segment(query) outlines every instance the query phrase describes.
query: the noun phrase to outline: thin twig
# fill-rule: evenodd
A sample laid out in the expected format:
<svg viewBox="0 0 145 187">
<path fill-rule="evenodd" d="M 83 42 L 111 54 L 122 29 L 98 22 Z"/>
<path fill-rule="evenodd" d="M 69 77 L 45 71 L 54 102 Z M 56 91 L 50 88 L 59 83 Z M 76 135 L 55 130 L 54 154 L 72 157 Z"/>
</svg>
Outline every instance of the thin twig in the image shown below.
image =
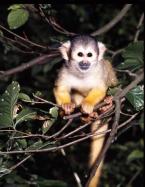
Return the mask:
<svg viewBox="0 0 145 187">
<path fill-rule="evenodd" d="M 135 42 L 139 41 L 138 40 L 139 35 L 141 31 L 141 27 L 143 23 L 144 19 L 144 13 L 143 13 L 140 18 L 139 22 L 137 26 L 137 30 L 135 34 L 134 41 Z"/>
<path fill-rule="evenodd" d="M 10 34 L 16 37 L 16 38 L 21 40 L 22 41 L 34 46 L 38 47 L 42 49 L 47 49 L 47 47 L 45 46 L 41 46 L 43 45 L 38 44 L 27 39 L 22 37 L 17 34 L 13 32 L 1 25 L 0 24 L 0 28 L 6 31 Z"/>
<path fill-rule="evenodd" d="M 126 186 L 126 187 L 130 187 L 131 186 L 133 182 L 141 172 L 141 169 L 138 169 L 137 171 L 130 180 Z"/>
<path fill-rule="evenodd" d="M 4 77 L 12 75 L 23 71 L 37 64 L 40 64 L 48 62 L 48 60 L 57 56 L 59 55 L 57 54 L 47 54 L 49 55 L 44 55 L 36 58 L 30 61 L 19 66 L 6 71 L 3 71 L 2 75 L 1 73 L 0 75 L 0 79 L 3 79 Z"/>
<path fill-rule="evenodd" d="M 54 18 L 55 17 L 49 16 L 49 17 L 48 19 L 41 7 L 41 4 L 39 4 L 39 12 L 40 14 L 45 20 L 49 25 L 51 25 L 54 30 L 62 34 L 69 35 L 73 36 L 77 34 L 68 31 L 61 26 L 57 23 L 56 22 Z"/>
<path fill-rule="evenodd" d="M 14 170 L 28 160 L 32 155 L 29 155 L 27 156 L 22 160 L 10 168 L 9 170 L 13 171 Z"/>
<path fill-rule="evenodd" d="M 70 168 L 73 174 L 75 181 L 77 185 L 77 187 L 82 187 L 81 181 L 79 176 L 77 172 L 75 171 L 74 170 L 70 160 L 66 153 L 67 152 L 63 149 L 60 150 L 62 155 L 65 159 L 67 163 L 67 164 Z"/>
<path fill-rule="evenodd" d="M 50 101 L 48 101 L 34 94 L 33 93 L 34 98 L 35 98 L 45 103 L 58 107 L 61 107 L 59 105 L 54 103 Z"/>
<path fill-rule="evenodd" d="M 32 153 L 39 153 L 44 152 L 57 151 L 63 148 L 69 147 L 70 146 L 81 142 L 95 136 L 106 134 L 112 131 L 112 129 L 109 129 L 101 132 L 97 132 L 97 131 L 93 133 L 89 134 L 84 137 L 68 143 L 63 145 L 51 148 L 45 149 L 41 149 L 40 151 L 40 148 L 36 150 L 30 150 L 18 151 L 14 151 L 4 152 L 0 151 L 0 155 L 9 154 L 17 154 Z M 123 127 L 129 123 L 138 115 L 136 114 L 134 114 L 131 119 L 130 117 L 129 119 L 118 126 L 117 129 L 119 129 Z"/>
<path fill-rule="evenodd" d="M 137 77 L 138 75 L 134 73 L 133 73 L 129 70 L 124 70 L 114 69 L 118 72 L 121 72 L 126 73 L 130 76 L 133 77 Z"/>
</svg>

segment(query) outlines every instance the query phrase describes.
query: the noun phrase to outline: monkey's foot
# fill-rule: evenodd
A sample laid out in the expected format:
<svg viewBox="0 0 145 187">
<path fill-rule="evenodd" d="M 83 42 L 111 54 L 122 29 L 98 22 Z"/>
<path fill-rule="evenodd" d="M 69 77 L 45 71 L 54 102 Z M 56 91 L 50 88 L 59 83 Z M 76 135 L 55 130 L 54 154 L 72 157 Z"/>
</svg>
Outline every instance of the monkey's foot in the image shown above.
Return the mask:
<svg viewBox="0 0 145 187">
<path fill-rule="evenodd" d="M 64 103 L 66 104 L 62 104 L 61 106 L 66 115 L 67 115 L 71 114 L 74 110 L 75 108 L 75 104 L 73 103 Z"/>
<path fill-rule="evenodd" d="M 84 101 L 81 106 L 81 109 L 83 113 L 88 114 L 88 115 L 92 113 L 94 108 L 94 105 L 92 105 L 89 103 L 85 101 Z"/>
<path fill-rule="evenodd" d="M 104 102 L 107 104 L 99 109 L 101 112 L 102 113 L 106 112 L 106 111 L 112 107 L 113 103 L 113 96 L 107 96 L 104 100 Z"/>
<path fill-rule="evenodd" d="M 98 113 L 96 112 L 91 112 L 93 113 L 83 115 L 81 118 L 82 121 L 86 123 L 90 122 L 97 119 L 98 117 Z"/>
</svg>

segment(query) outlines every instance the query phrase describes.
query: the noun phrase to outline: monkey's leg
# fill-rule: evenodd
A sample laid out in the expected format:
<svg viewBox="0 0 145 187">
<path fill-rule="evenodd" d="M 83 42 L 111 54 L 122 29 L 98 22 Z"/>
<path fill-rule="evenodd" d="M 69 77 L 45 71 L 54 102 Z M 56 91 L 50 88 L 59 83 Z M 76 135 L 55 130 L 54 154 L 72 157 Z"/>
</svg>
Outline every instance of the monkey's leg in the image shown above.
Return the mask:
<svg viewBox="0 0 145 187">
<path fill-rule="evenodd" d="M 62 108 L 65 112 L 65 114 L 71 114 L 69 113 L 73 112 L 74 108 L 75 108 L 75 104 L 71 102 L 70 90 L 69 90 L 65 87 L 63 86 L 58 87 L 54 88 L 54 93 L 56 100 L 57 104 L 61 105 Z"/>
<path fill-rule="evenodd" d="M 85 97 L 80 94 L 76 92 L 76 94 L 75 92 L 72 96 L 72 100 L 75 104 L 76 106 L 80 106 L 84 98 Z"/>
<path fill-rule="evenodd" d="M 92 167 L 99 155 L 103 147 L 105 136 L 106 135 L 97 135 L 92 138 L 91 147 L 90 157 L 90 161 L 89 163 L 90 167 Z M 89 187 L 98 187 L 99 183 L 99 180 L 100 178 L 103 165 L 103 160 L 102 160 L 97 170 L 95 175 L 91 181 L 89 185 Z M 99 128 L 98 129 L 98 125 L 99 121 L 95 121 L 92 125 L 91 127 L 91 131 L 93 132 L 96 131 L 96 133 L 106 131 L 108 128 L 108 124 L 103 124 L 103 126 Z"/>
<path fill-rule="evenodd" d="M 106 89 L 104 88 L 95 88 L 93 89 L 88 93 L 87 97 L 85 97 L 82 103 L 82 108 L 83 112 L 87 113 L 88 114 L 92 113 L 95 105 L 98 103 L 105 97 L 106 93 Z"/>
</svg>

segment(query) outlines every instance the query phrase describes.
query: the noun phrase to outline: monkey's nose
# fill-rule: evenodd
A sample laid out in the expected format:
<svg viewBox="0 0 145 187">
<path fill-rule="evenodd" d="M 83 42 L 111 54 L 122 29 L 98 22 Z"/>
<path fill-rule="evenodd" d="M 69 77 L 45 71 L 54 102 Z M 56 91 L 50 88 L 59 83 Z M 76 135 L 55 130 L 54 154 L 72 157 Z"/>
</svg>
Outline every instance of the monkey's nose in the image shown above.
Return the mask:
<svg viewBox="0 0 145 187">
<path fill-rule="evenodd" d="M 90 63 L 85 61 L 81 61 L 80 63 L 79 61 L 79 65 L 80 69 L 85 70 L 86 70 L 90 67 Z"/>
</svg>

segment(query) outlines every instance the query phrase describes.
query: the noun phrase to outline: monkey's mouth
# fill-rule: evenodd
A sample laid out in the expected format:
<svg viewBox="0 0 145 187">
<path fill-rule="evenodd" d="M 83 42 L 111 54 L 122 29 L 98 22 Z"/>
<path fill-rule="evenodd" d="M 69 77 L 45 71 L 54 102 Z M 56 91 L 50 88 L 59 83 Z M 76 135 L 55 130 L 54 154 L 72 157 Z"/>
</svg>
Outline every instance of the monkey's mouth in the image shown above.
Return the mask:
<svg viewBox="0 0 145 187">
<path fill-rule="evenodd" d="M 90 63 L 88 63 L 80 62 L 79 64 L 79 68 L 82 70 L 88 70 L 90 66 Z"/>
</svg>

